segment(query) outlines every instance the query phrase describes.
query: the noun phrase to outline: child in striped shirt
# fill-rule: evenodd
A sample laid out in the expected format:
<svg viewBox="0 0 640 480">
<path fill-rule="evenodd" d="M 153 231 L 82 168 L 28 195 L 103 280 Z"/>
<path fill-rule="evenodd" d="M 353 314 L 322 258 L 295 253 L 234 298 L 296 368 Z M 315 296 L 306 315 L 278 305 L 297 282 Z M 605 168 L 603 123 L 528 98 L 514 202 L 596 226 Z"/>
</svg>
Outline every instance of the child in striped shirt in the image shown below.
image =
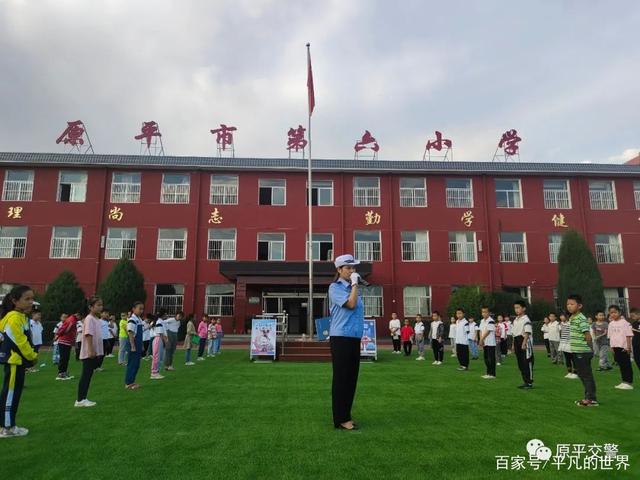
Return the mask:
<svg viewBox="0 0 640 480">
<path fill-rule="evenodd" d="M 592 339 L 590 331 L 590 327 L 586 317 L 581 311 L 582 307 L 582 297 L 579 295 L 569 295 L 567 299 L 566 308 L 570 315 L 570 332 L 569 345 L 572 355 L 572 360 L 578 375 L 583 384 L 585 392 L 584 399 L 575 401 L 577 406 L 586 407 L 593 407 L 599 405 L 596 398 L 596 386 L 591 366 L 591 360 L 593 356 L 592 349 Z"/>
</svg>

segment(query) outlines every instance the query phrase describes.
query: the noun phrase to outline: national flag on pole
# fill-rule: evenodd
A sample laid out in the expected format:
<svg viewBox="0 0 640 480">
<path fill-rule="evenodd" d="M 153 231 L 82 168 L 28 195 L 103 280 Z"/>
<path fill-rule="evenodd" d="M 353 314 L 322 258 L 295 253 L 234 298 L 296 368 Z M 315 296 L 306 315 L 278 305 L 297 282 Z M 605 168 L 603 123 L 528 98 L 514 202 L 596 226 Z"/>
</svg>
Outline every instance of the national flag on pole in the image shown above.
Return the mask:
<svg viewBox="0 0 640 480">
<path fill-rule="evenodd" d="M 310 44 L 307 44 L 308 56 L 308 74 L 307 83 L 308 91 L 308 95 L 309 117 L 312 113 L 315 105 L 315 100 L 313 80 L 311 60 L 310 53 Z"/>
</svg>

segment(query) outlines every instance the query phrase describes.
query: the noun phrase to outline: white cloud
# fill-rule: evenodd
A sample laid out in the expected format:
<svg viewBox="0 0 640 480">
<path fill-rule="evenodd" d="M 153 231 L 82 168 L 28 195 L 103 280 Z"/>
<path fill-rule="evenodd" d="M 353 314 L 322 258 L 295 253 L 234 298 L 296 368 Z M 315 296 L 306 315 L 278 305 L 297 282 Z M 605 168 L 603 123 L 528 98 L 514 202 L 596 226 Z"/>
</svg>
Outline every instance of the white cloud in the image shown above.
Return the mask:
<svg viewBox="0 0 640 480">
<path fill-rule="evenodd" d="M 640 147 L 634 148 L 625 149 L 621 154 L 608 157 L 607 160 L 613 163 L 622 163 L 630 160 L 640 155 Z"/>
</svg>

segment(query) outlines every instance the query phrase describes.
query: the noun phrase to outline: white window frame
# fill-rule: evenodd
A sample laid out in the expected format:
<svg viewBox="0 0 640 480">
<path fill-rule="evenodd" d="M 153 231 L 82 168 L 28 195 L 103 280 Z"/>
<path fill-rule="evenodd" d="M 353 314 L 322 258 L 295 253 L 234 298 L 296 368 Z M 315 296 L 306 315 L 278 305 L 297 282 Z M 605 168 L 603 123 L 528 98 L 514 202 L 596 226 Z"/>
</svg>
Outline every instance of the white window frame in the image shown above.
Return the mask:
<svg viewBox="0 0 640 480">
<path fill-rule="evenodd" d="M 124 172 L 120 171 L 118 172 L 113 172 L 112 177 L 110 199 L 111 203 L 140 203 L 141 195 L 142 172 Z M 137 174 L 140 176 L 140 183 L 126 182 L 116 182 L 116 175 L 134 175 Z M 115 191 L 119 189 L 123 191 Z"/>
<path fill-rule="evenodd" d="M 160 204 L 189 204 L 190 198 L 190 193 L 191 175 L 182 173 L 163 173 L 161 188 L 160 199 Z M 188 179 L 188 183 L 166 183 L 165 179 L 167 175 L 179 175 L 184 176 Z"/>
<path fill-rule="evenodd" d="M 449 262 L 454 263 L 478 263 L 478 258 L 477 233 L 474 231 L 469 232 L 465 231 L 448 231 L 448 254 Z M 451 233 L 456 234 L 461 233 L 473 235 L 473 242 L 460 242 L 456 241 L 452 242 L 449 238 Z M 470 255 L 469 256 L 470 244 L 473 248 L 473 259 L 469 261 Z M 452 259 L 452 254 L 456 253 L 454 259 Z M 460 252 L 457 250 L 459 249 L 463 250 Z"/>
<path fill-rule="evenodd" d="M 550 178 L 548 179 L 543 179 L 543 194 L 544 208 L 552 210 L 567 210 L 572 209 L 571 192 L 571 182 L 567 179 L 558 179 Z M 565 190 L 552 189 L 548 189 L 544 186 L 546 181 L 564 181 L 566 188 Z"/>
<path fill-rule="evenodd" d="M 618 208 L 617 202 L 616 185 L 614 180 L 589 180 L 589 190 L 590 206 L 591 210 L 617 210 Z M 598 190 L 592 191 L 591 186 L 593 182 L 609 182 L 611 185 L 611 190 L 603 192 Z M 602 194 L 609 192 L 612 196 L 611 200 Z"/>
<path fill-rule="evenodd" d="M 186 228 L 159 228 L 157 231 L 157 243 L 156 260 L 170 261 L 172 260 L 179 261 L 185 261 L 187 258 L 188 236 L 188 232 Z M 181 230 L 184 234 L 182 239 L 175 238 L 167 239 L 161 238 L 161 232 L 164 230 Z M 174 257 L 176 250 L 176 243 L 181 241 L 183 242 L 183 258 L 178 258 Z M 171 257 L 161 256 L 161 252 L 168 252 L 171 251 Z"/>
<path fill-rule="evenodd" d="M 511 209 L 523 209 L 523 200 L 521 179 L 511 178 L 494 178 L 494 184 L 496 199 L 496 208 Z M 518 187 L 518 191 L 517 200 L 520 203 L 517 205 L 510 205 L 510 194 L 516 193 L 512 190 L 508 190 L 498 189 L 497 182 L 501 181 L 512 182 L 517 182 Z M 507 194 L 507 206 L 502 206 L 498 205 L 498 192 L 503 192 Z"/>
<path fill-rule="evenodd" d="M 211 228 L 208 230 L 207 249 L 207 259 L 213 261 L 217 261 L 236 260 L 237 236 L 237 229 L 233 228 Z M 233 231 L 234 234 L 233 239 L 219 239 L 211 238 L 213 232 L 221 230 L 228 231 Z M 220 248 L 218 249 L 212 248 L 212 242 L 220 242 Z M 215 258 L 211 253 L 217 250 L 220 252 L 220 258 Z"/>
<path fill-rule="evenodd" d="M 312 181 L 312 191 L 317 189 L 317 204 L 312 206 L 327 207 L 334 206 L 334 181 L 327 179 L 317 179 Z M 330 203 L 326 204 L 320 203 L 320 190 L 330 190 Z M 330 183 L 330 187 L 326 186 L 313 186 L 321 182 Z M 306 189 L 306 201 L 308 204 L 308 182 L 305 183 Z"/>
<path fill-rule="evenodd" d="M 354 258 L 361 261 L 374 262 L 378 262 L 382 261 L 382 232 L 378 230 L 377 231 L 361 230 L 355 230 L 353 234 L 354 242 Z M 378 233 L 378 241 L 366 241 L 356 240 L 356 236 L 359 232 L 366 233 Z M 376 243 L 378 247 L 376 250 Z M 361 254 L 365 253 L 365 255 Z"/>
<path fill-rule="evenodd" d="M 618 305 L 624 315 L 628 315 L 630 307 L 629 300 L 629 293 L 627 287 L 604 287 L 605 303 L 605 307 L 607 310 L 610 305 Z M 612 290 L 616 290 L 616 296 L 608 295 Z M 622 290 L 623 297 L 618 296 L 621 289 Z"/>
<path fill-rule="evenodd" d="M 259 183 L 258 202 L 260 206 L 272 206 L 281 207 L 287 205 L 287 180 L 282 178 L 260 178 L 258 182 Z M 271 189 L 271 193 L 270 204 L 260 204 L 260 190 L 263 188 L 267 188 Z M 274 189 L 281 189 L 283 192 L 283 203 L 274 203 Z M 262 183 L 264 181 L 268 182 L 271 181 L 281 181 L 285 184 L 283 186 L 279 186 L 267 185 L 263 186 Z"/>
<path fill-rule="evenodd" d="M 230 175 L 222 174 L 210 174 L 210 180 L 209 203 L 212 205 L 238 205 L 239 201 L 239 175 L 234 174 Z M 232 177 L 236 179 L 234 185 L 222 183 L 215 184 L 214 179 L 216 177 Z"/>
<path fill-rule="evenodd" d="M 205 288 L 205 306 L 204 310 L 207 315 L 211 315 L 216 317 L 233 316 L 234 314 L 235 286 L 234 284 L 207 284 Z M 214 287 L 217 286 L 223 286 L 227 288 L 231 288 L 231 294 L 209 293 L 210 291 L 209 287 Z M 223 313 L 223 308 L 230 308 L 231 313 Z M 218 301 L 217 305 L 214 305 L 216 299 Z M 228 302 L 229 297 L 231 301 L 229 306 Z M 226 300 L 227 305 L 224 304 Z"/>
<path fill-rule="evenodd" d="M 87 171 L 61 170 L 59 173 L 58 185 L 57 194 L 57 201 L 63 203 L 84 203 L 87 201 L 88 181 L 88 175 Z M 62 177 L 65 173 L 72 174 L 80 174 L 84 175 L 85 183 L 79 182 L 64 182 L 70 185 L 70 191 L 69 200 L 65 201 L 61 199 L 62 189 Z M 76 189 L 83 194 L 82 196 L 82 200 L 72 200 L 76 195 Z"/>
<path fill-rule="evenodd" d="M 527 237 L 526 232 L 500 232 L 500 263 L 528 263 L 528 258 Z M 503 233 L 516 234 L 522 233 L 522 242 L 503 242 L 501 236 Z M 521 250 L 520 252 L 520 245 L 522 245 Z"/>
<path fill-rule="evenodd" d="M 384 313 L 384 290 L 382 285 L 371 285 L 367 286 L 362 286 L 359 288 L 364 307 L 364 317 L 382 317 Z M 379 295 L 369 295 L 374 289 L 379 289 Z"/>
<path fill-rule="evenodd" d="M 428 206 L 428 201 L 426 179 L 425 177 L 400 177 L 399 182 L 399 206 L 405 208 L 420 208 Z M 402 179 L 409 179 L 413 180 L 418 179 L 422 180 L 423 184 L 423 188 L 417 187 L 402 187 Z M 421 199 L 419 195 L 424 195 Z M 419 197 L 420 201 L 416 201 Z"/>
<path fill-rule="evenodd" d="M 431 286 L 421 285 L 408 285 L 403 287 L 403 301 L 404 317 L 414 317 L 419 314 L 423 316 L 427 316 L 431 315 L 431 305 L 432 293 Z M 425 295 L 413 296 L 407 295 L 407 289 L 416 289 L 418 288 L 423 289 L 426 293 Z"/>
<path fill-rule="evenodd" d="M 28 226 L 18 226 L 2 225 L 0 228 L 0 258 L 7 259 L 16 259 L 25 258 L 27 245 L 28 231 Z M 24 236 L 4 236 L 1 231 L 8 229 L 20 229 L 20 228 L 24 229 Z M 14 255 L 17 251 L 18 255 Z"/>
<path fill-rule="evenodd" d="M 446 204 L 447 208 L 474 208 L 474 203 L 473 178 L 445 178 L 445 186 Z M 447 183 L 449 180 L 454 181 L 465 180 L 469 182 L 469 188 L 449 187 L 448 188 Z M 466 192 L 468 191 L 468 204 L 462 200 L 467 200 L 467 199 L 462 197 L 467 195 L 462 195 L 462 192 Z"/>
<path fill-rule="evenodd" d="M 321 243 L 327 243 L 327 240 L 312 240 L 313 248 L 313 261 L 333 261 L 333 252 L 335 248 L 334 236 L 333 233 L 323 232 L 312 232 L 312 239 L 314 235 L 330 235 L 332 248 L 329 250 L 330 254 L 327 260 L 321 260 L 320 255 L 321 251 L 320 246 Z M 308 238 L 308 234 L 306 234 L 305 239 L 305 260 L 309 261 L 308 260 L 309 243 Z M 315 248 L 317 244 L 318 258 L 316 258 L 315 253 Z"/>
<path fill-rule="evenodd" d="M 286 244 L 287 236 L 285 232 L 259 232 L 257 236 L 256 249 L 256 258 L 260 261 L 271 261 L 275 262 L 286 261 Z M 268 242 L 268 256 L 267 260 L 259 260 L 259 244 L 262 242 Z M 283 254 L 281 259 L 273 259 L 273 252 L 274 250 L 272 244 L 274 243 L 282 243 L 282 252 Z M 277 234 L 283 236 L 283 240 L 260 240 L 260 234 Z"/>
<path fill-rule="evenodd" d="M 400 250 L 401 248 L 400 257 L 403 262 L 430 262 L 430 239 L 428 230 L 413 230 L 411 231 L 401 231 L 400 244 Z M 426 233 L 426 242 L 424 243 L 416 241 L 407 241 L 402 239 L 402 233 Z M 425 245 L 425 259 L 415 259 L 415 255 L 416 251 L 420 248 L 419 245 Z M 411 252 L 414 259 L 405 259 L 405 252 L 407 253 Z"/>
<path fill-rule="evenodd" d="M 357 176 L 352 179 L 353 205 L 355 207 L 379 207 L 381 203 L 380 177 L 368 176 Z M 359 187 L 355 185 L 359 179 L 375 179 L 377 183 L 377 187 Z"/>
<path fill-rule="evenodd" d="M 35 174 L 33 170 L 23 169 L 9 169 L 5 171 L 5 177 L 3 185 L 2 201 L 32 201 L 34 182 Z M 30 180 L 26 181 L 18 180 L 9 180 L 9 176 L 11 172 L 28 172 L 30 176 Z"/>
<path fill-rule="evenodd" d="M 552 233 L 548 235 L 548 241 L 549 261 L 554 264 L 558 262 L 558 256 L 561 244 L 562 238 L 562 234 Z M 552 237 L 559 237 L 561 242 L 552 242 Z"/>
<path fill-rule="evenodd" d="M 83 226 L 53 226 L 52 229 L 49 257 L 51 259 L 76 259 L 80 258 L 81 254 Z M 79 233 L 79 237 L 56 237 L 56 228 L 77 228 Z M 61 250 L 62 254 L 59 256 L 54 256 L 54 249 Z M 69 253 L 73 253 L 74 251 L 78 252 L 70 255 Z"/>
<path fill-rule="evenodd" d="M 622 239 L 621 234 L 609 233 L 594 234 L 595 252 L 597 263 L 602 264 L 624 264 L 624 257 Z M 613 244 L 609 241 L 608 243 L 598 243 L 596 237 L 600 235 L 605 235 L 611 238 L 617 238 L 617 244 Z"/>
<path fill-rule="evenodd" d="M 123 252 L 133 250 L 133 255 L 125 257 L 135 261 L 135 257 L 137 248 L 137 228 L 133 227 L 128 227 L 122 228 L 114 227 L 112 228 L 108 228 L 107 233 L 104 256 L 105 260 L 118 260 L 123 258 Z M 134 232 L 133 238 L 109 237 L 113 230 L 129 230 Z M 125 242 L 133 242 L 133 248 L 130 244 L 125 247 Z"/>
<path fill-rule="evenodd" d="M 155 313 L 162 309 L 162 310 L 166 310 L 167 314 L 174 315 L 179 311 L 183 310 L 184 304 L 184 296 L 185 284 L 171 284 L 156 284 L 154 288 L 154 305 Z M 159 285 L 170 285 L 182 287 L 182 294 L 166 295 L 158 295 L 157 290 Z M 175 305 L 166 305 L 166 303 L 170 303 L 171 300 L 176 300 Z M 158 299 L 164 299 L 168 302 L 158 302 Z"/>
</svg>

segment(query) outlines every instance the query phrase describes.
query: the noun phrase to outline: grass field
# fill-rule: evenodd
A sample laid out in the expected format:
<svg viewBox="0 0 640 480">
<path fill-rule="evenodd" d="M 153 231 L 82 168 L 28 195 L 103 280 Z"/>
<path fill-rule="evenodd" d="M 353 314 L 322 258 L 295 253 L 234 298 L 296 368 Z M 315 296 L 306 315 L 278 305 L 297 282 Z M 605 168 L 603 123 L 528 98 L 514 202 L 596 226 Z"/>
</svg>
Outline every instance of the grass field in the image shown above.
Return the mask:
<svg viewBox="0 0 640 480">
<path fill-rule="evenodd" d="M 448 353 L 441 367 L 390 354 L 386 348 L 374 364 L 362 364 L 353 416 L 362 427 L 359 433 L 336 431 L 332 426 L 330 407 L 330 364 L 249 363 L 246 350 L 226 350 L 219 356 L 188 368 L 180 365 L 162 381 L 149 381 L 149 362 L 143 362 L 138 379 L 143 388 L 134 392 L 123 388 L 123 370 L 114 359 L 105 359 L 105 371 L 96 373 L 88 398 L 99 403 L 92 409 L 73 409 L 80 367 L 73 359 L 70 370 L 77 378 L 68 382 L 56 382 L 51 364 L 28 376 L 17 424 L 31 429 L 28 437 L 0 440 L 0 470 L 2 479 L 194 478 L 279 479 L 371 479 L 598 478 L 640 478 L 640 391 L 620 391 L 613 388 L 620 381 L 618 369 L 596 375 L 600 408 L 582 409 L 572 403 L 583 395 L 580 381 L 563 379 L 564 369 L 551 365 L 541 353 L 537 354 L 535 390 L 517 390 L 520 378 L 512 356 L 499 368 L 497 380 L 482 380 L 483 361 L 472 361 L 470 372 L 456 372 L 457 365 Z M 526 455 L 525 443 L 537 437 L 554 450 L 557 443 L 617 443 L 621 454 L 629 454 L 631 467 L 627 472 L 595 472 L 557 471 L 550 464 L 545 471 L 496 471 L 495 455 Z"/>
</svg>

